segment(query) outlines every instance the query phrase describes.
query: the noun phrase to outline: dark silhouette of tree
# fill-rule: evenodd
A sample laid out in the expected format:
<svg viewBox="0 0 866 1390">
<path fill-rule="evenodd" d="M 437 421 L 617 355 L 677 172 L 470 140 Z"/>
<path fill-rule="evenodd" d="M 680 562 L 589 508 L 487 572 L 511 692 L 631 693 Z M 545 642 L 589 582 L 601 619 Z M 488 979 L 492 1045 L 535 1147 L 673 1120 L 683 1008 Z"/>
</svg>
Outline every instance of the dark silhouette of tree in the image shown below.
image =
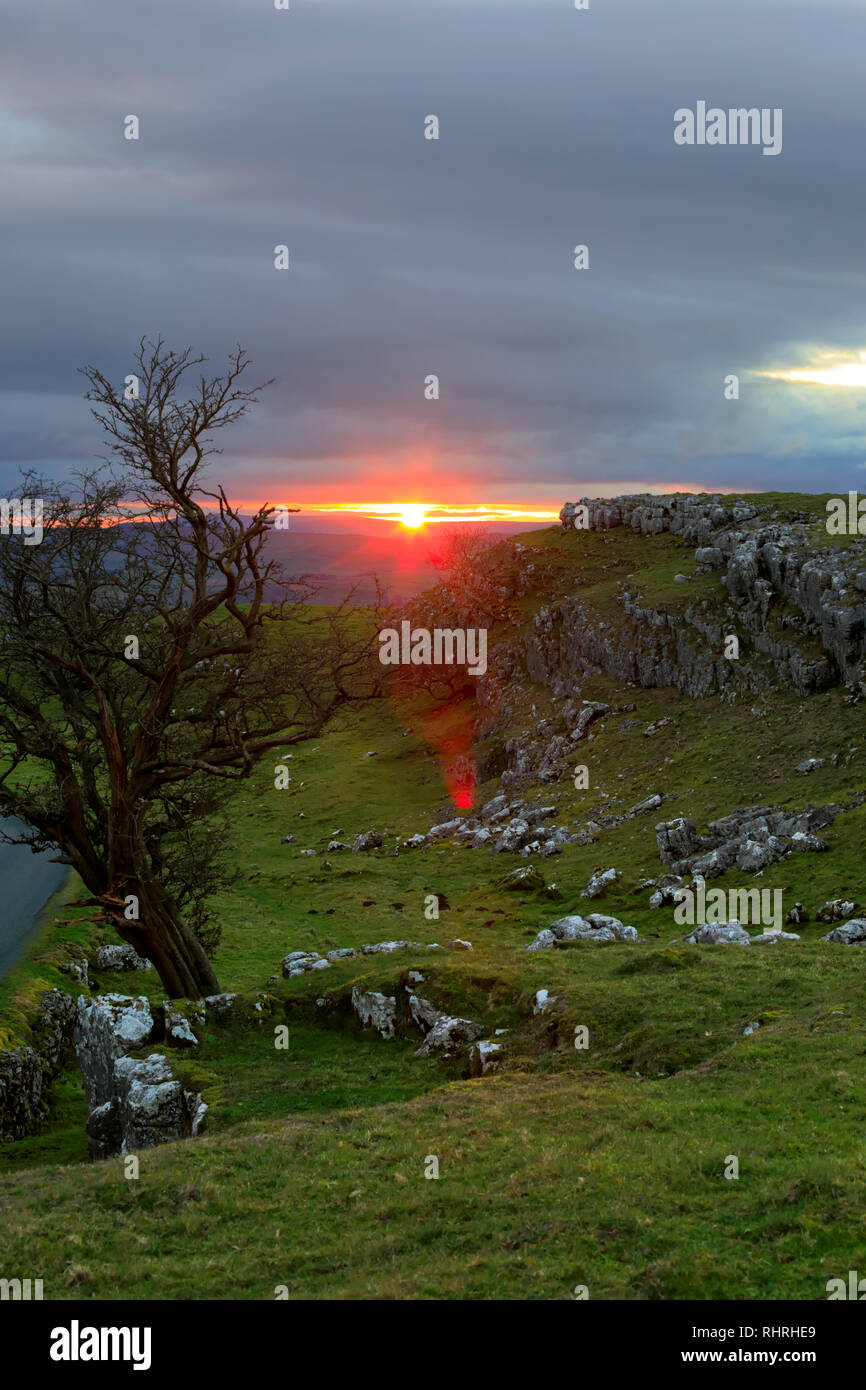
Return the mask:
<svg viewBox="0 0 866 1390">
<path fill-rule="evenodd" d="M 76 475 L 73 489 L 25 475 L 25 495 L 43 498 L 43 541 L 27 546 L 19 536 L 0 538 L 0 812 L 24 822 L 23 832 L 3 837 L 39 850 L 51 848 L 77 872 L 102 915 L 142 955 L 152 960 L 170 997 L 197 997 L 220 988 L 209 956 L 218 935 L 206 901 L 224 882 L 225 833 L 218 815 L 236 780 L 247 777 L 265 755 L 319 735 L 342 704 L 375 695 L 381 668 L 371 656 L 379 619 L 375 609 L 311 607 L 312 589 L 302 578 L 287 578 L 267 552 L 267 538 L 279 510 L 265 505 L 247 520 L 230 503 L 222 486 L 208 488 L 205 477 L 214 433 L 240 420 L 264 388 L 243 385 L 249 359 L 239 347 L 222 375 L 206 377 L 195 370 L 205 359 L 142 340 L 136 359 L 137 393 L 117 391 L 97 369 L 85 368 L 92 410 L 109 444 L 105 463 Z"/>
</svg>

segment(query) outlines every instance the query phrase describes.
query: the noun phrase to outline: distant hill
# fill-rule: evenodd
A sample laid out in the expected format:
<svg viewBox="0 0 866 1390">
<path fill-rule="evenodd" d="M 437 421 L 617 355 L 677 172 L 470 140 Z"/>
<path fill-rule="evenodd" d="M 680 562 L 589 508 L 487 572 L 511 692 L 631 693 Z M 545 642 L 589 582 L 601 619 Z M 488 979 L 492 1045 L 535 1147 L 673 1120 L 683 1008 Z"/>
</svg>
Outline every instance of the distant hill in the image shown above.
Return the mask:
<svg viewBox="0 0 866 1390">
<path fill-rule="evenodd" d="M 361 604 L 375 601 L 375 575 L 392 601 L 398 602 L 412 597 L 435 582 L 436 572 L 428 557 L 436 542 L 428 536 L 406 531 L 405 536 L 376 537 L 362 534 L 290 531 L 272 533 L 268 542 L 268 551 L 279 558 L 288 575 L 315 575 L 321 602 L 336 603 L 347 598 L 354 588 L 352 602 Z"/>
<path fill-rule="evenodd" d="M 374 575 L 386 590 L 388 599 L 396 603 L 410 599 L 437 581 L 437 573 L 429 558 L 442 542 L 442 527 L 434 526 L 414 531 L 391 527 L 388 534 L 376 535 L 345 532 L 315 532 L 299 528 L 272 532 L 268 543 L 269 553 L 277 556 L 290 575 L 315 575 L 319 588 L 319 602 L 336 603 L 346 599 L 353 589 L 352 603 L 365 604 L 375 601 Z M 527 529 L 525 523 L 491 523 L 489 531 L 498 538 Z M 295 516 L 290 523 L 295 528 Z"/>
</svg>

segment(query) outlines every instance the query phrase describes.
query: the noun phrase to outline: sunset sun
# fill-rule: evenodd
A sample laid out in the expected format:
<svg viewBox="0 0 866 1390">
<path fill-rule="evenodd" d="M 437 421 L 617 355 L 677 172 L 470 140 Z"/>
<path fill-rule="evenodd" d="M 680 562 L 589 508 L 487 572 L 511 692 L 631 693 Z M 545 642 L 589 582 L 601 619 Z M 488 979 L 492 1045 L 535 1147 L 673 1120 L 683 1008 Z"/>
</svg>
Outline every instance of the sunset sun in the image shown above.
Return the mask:
<svg viewBox="0 0 866 1390">
<path fill-rule="evenodd" d="M 400 513 L 401 523 L 405 528 L 414 529 L 421 527 L 425 521 L 425 508 L 421 505 L 414 504 L 401 507 Z"/>
</svg>

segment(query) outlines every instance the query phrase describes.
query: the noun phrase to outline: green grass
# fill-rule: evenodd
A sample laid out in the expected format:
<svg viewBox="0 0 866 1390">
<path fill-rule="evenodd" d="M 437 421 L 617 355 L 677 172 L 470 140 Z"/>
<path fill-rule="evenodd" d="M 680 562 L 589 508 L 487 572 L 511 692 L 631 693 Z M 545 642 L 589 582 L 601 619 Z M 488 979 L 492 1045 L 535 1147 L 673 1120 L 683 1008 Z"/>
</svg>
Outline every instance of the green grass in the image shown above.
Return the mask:
<svg viewBox="0 0 866 1390">
<path fill-rule="evenodd" d="M 0 1148 L 1 1258 L 25 1249 L 50 1298 L 271 1298 L 280 1284 L 295 1298 L 569 1298 L 584 1283 L 593 1299 L 825 1298 L 825 1281 L 859 1265 L 866 1233 L 866 1050 L 865 953 L 820 941 L 826 925 L 801 926 L 802 941 L 769 948 L 687 948 L 670 909 L 652 911 L 636 884 L 660 872 L 653 825 L 681 814 L 705 823 L 745 804 L 811 805 L 850 800 L 865 787 L 863 714 L 835 689 L 805 700 L 782 688 L 740 703 L 688 700 L 669 690 L 623 689 L 601 676 L 582 684 L 580 695 L 615 706 L 574 752 L 590 769 L 590 790 L 578 793 L 569 778 L 533 789 L 570 826 L 622 814 L 652 791 L 666 796 L 661 811 L 603 828 L 599 841 L 537 864 L 562 897 L 503 892 L 498 879 L 525 858 L 437 845 L 418 853 L 391 851 L 448 805 L 440 769 L 468 714 L 365 706 L 318 742 L 294 749 L 289 789 L 277 792 L 271 763 L 238 789 L 232 819 L 237 880 L 216 902 L 224 933 L 214 961 L 223 990 L 269 993 L 271 1013 L 202 1029 L 200 1048 L 176 1061 L 186 1084 L 201 1087 L 211 1107 L 206 1136 L 140 1154 L 140 1178 L 127 1181 L 120 1160 L 85 1164 L 81 1088 L 71 1067 L 56 1083 L 54 1123 L 40 1136 Z M 653 603 L 686 603 L 718 583 L 717 575 L 674 586 L 691 553 L 674 538 L 549 532 L 521 538 L 538 552 L 538 591 L 524 602 L 526 623 L 539 604 L 573 591 L 601 611 L 624 582 Z M 465 1058 L 419 1059 L 413 1038 L 385 1040 L 363 1032 L 347 1006 L 353 982 L 392 993 L 412 968 L 426 976 L 420 991 L 442 1009 L 478 1020 L 506 1045 L 497 1073 L 469 1080 Z M 713 885 L 784 889 L 784 907 L 845 895 L 866 904 L 866 805 L 836 818 L 826 854 L 792 855 L 749 882 L 734 870 Z M 525 944 L 556 917 L 588 908 L 580 893 L 594 868 L 619 867 L 618 885 L 592 907 L 636 925 L 645 943 L 525 953 Z M 55 967 L 59 942 L 92 940 L 92 926 L 46 926 L 0 994 L 2 1021 L 41 984 L 71 984 Z M 350 959 L 324 972 L 268 983 L 287 951 L 361 945 L 398 937 L 445 948 Z M 513 716 L 490 740 L 533 726 L 551 710 L 548 689 L 512 690 Z M 149 973 L 98 976 L 98 987 L 162 999 L 158 979 Z M 362 856 L 325 848 L 371 827 L 386 831 L 385 850 Z M 533 1016 L 534 992 L 543 986 L 557 997 L 551 1013 Z M 426 898 L 444 892 L 451 908 L 429 921 Z M 806 778 L 793 768 L 810 755 L 829 760 Z M 274 1027 L 289 1026 L 289 1050 L 274 1048 Z M 439 1156 L 439 1181 L 424 1179 L 427 1156 Z M 574 1048 L 576 1026 L 589 1028 L 589 1050 Z M 665 715 L 672 721 L 651 739 L 642 729 Z M 739 1156 L 740 1178 L 723 1177 L 730 1154 Z M 473 942 L 471 954 L 447 946 L 457 936 Z"/>
<path fill-rule="evenodd" d="M 60 1168 L 52 1179 L 53 1212 L 44 1203 L 44 1173 L 18 1174 L 9 1213 L 9 1234 L 45 1279 L 46 1296 L 61 1298 L 273 1298 L 275 1286 L 286 1285 L 292 1298 L 570 1298 L 575 1284 L 587 1284 L 591 1298 L 821 1298 L 827 1279 L 858 1265 L 863 1239 L 862 1057 L 848 1057 L 851 1037 L 832 1033 L 792 1052 L 788 1035 L 757 1036 L 700 1072 L 656 1084 L 615 1076 L 581 1078 L 578 1061 L 556 1076 L 509 1075 L 450 1085 L 413 1101 L 270 1122 L 143 1154 L 139 1180 L 125 1180 L 119 1159 L 86 1169 Z M 439 1180 L 424 1179 L 429 1155 L 439 1158 Z M 723 1177 L 730 1154 L 739 1158 L 739 1179 Z"/>
</svg>

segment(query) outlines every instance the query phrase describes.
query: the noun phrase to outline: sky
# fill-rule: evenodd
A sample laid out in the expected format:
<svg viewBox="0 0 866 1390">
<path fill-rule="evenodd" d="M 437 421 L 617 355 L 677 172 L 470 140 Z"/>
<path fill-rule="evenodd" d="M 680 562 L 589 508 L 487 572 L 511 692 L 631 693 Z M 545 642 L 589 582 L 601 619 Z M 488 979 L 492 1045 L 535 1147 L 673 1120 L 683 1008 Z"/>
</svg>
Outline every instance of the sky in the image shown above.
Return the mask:
<svg viewBox="0 0 866 1390">
<path fill-rule="evenodd" d="M 864 183 L 866 4 L 858 0 L 592 0 L 583 12 L 565 0 L 291 0 L 287 11 L 261 0 L 3 0 L 0 22 L 0 167 L 3 233 L 0 347 L 0 480 L 8 494 L 18 466 L 62 477 L 98 458 L 102 448 L 76 368 L 91 363 L 121 384 L 142 334 L 206 353 L 216 371 L 237 341 L 249 351 L 257 378 L 276 378 L 250 416 L 225 437 L 214 471 L 236 502 L 374 509 L 374 504 L 517 508 L 543 519 L 571 498 L 647 490 L 866 491 L 866 187 Z M 782 152 L 770 158 L 755 146 L 676 145 L 674 112 L 698 105 L 782 109 Z M 289 246 L 289 270 L 274 268 L 275 246 Z M 123 138 L 127 115 L 139 117 L 139 140 Z M 439 400 L 425 400 L 425 378 L 439 376 Z M 577 244 L 589 246 L 589 268 L 574 269 Z M 427 116 L 439 118 L 439 140 L 424 139 Z M 729 375 L 739 376 L 739 399 L 724 398 Z"/>
</svg>

